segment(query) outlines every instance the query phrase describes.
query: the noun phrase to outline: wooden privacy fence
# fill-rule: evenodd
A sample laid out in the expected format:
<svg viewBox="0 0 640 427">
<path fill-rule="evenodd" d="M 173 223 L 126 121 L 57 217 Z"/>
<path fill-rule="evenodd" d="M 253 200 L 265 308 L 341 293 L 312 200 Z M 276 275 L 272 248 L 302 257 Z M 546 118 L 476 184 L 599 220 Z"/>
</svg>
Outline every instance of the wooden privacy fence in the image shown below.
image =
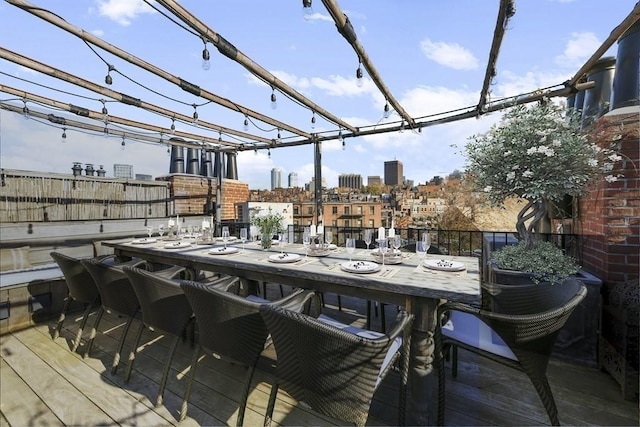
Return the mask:
<svg viewBox="0 0 640 427">
<path fill-rule="evenodd" d="M 0 222 L 27 222 L 114 219 L 153 218 L 169 216 L 171 212 L 170 183 L 162 181 L 148 181 L 47 173 L 30 172 L 11 170 L 2 170 L 0 174 Z"/>
</svg>

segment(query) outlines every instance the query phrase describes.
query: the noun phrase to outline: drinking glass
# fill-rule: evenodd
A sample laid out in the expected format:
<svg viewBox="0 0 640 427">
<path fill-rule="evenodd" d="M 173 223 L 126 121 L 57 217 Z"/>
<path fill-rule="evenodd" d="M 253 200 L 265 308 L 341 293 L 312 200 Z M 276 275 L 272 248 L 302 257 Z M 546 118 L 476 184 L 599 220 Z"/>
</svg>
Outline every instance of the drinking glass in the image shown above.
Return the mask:
<svg viewBox="0 0 640 427">
<path fill-rule="evenodd" d="M 307 258 L 308 254 L 309 247 L 311 242 L 310 234 L 310 230 L 309 227 L 305 227 L 303 233 L 303 245 L 305 249 L 305 258 Z"/>
<path fill-rule="evenodd" d="M 281 254 L 284 254 L 284 247 L 287 242 L 287 234 L 283 233 L 279 234 L 279 245 L 281 250 Z"/>
<path fill-rule="evenodd" d="M 417 241 L 416 244 L 416 248 L 415 250 L 419 258 L 421 264 L 424 259 L 426 255 L 425 243 L 422 241 Z"/>
<path fill-rule="evenodd" d="M 379 250 L 382 256 L 382 270 L 384 270 L 385 255 L 388 249 L 388 243 L 387 239 L 380 239 L 379 242 Z"/>
<path fill-rule="evenodd" d="M 332 242 L 332 232 L 330 231 L 325 231 L 325 235 L 327 246 L 331 244 Z"/>
<path fill-rule="evenodd" d="M 158 227 L 158 232 L 161 240 L 165 230 L 164 228 L 164 224 L 159 224 Z"/>
<path fill-rule="evenodd" d="M 153 233 L 153 226 L 149 225 L 147 225 L 146 228 L 147 233 L 149 238 L 151 238 L 151 237 Z"/>
<path fill-rule="evenodd" d="M 346 250 L 349 255 L 349 262 L 353 261 L 352 260 L 352 255 L 355 250 L 355 239 L 353 238 L 347 238 L 346 241 Z"/>
<path fill-rule="evenodd" d="M 193 225 L 187 225 L 186 231 L 188 236 L 188 237 L 193 238 L 194 236 L 194 229 Z"/>
<path fill-rule="evenodd" d="M 224 243 L 224 248 L 226 251 L 227 247 L 227 242 L 229 239 L 229 227 L 227 226 L 223 226 L 222 229 L 222 239 Z"/>
<path fill-rule="evenodd" d="M 401 237 L 398 235 L 397 235 L 392 239 L 391 240 L 391 244 L 393 248 L 393 255 L 394 253 L 394 256 L 401 246 Z"/>
<path fill-rule="evenodd" d="M 370 245 L 372 241 L 372 230 L 368 229 L 366 229 L 365 232 L 364 241 L 367 245 L 367 251 L 371 250 L 370 249 Z"/>
<path fill-rule="evenodd" d="M 244 252 L 244 246 L 247 239 L 247 235 L 248 231 L 247 228 L 242 228 L 240 231 L 240 237 L 242 244 L 242 249 Z"/>
<path fill-rule="evenodd" d="M 428 250 L 430 247 L 430 236 L 428 232 L 426 232 L 422 234 L 422 242 L 424 243 L 425 253 L 429 251 Z"/>
</svg>

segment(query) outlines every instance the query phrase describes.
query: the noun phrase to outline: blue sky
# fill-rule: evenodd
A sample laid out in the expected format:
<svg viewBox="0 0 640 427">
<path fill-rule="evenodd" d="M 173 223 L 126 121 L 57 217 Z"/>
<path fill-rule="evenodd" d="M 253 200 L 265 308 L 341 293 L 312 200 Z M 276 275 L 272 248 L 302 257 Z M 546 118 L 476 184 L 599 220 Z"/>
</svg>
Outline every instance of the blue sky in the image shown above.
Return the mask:
<svg viewBox="0 0 640 427">
<path fill-rule="evenodd" d="M 388 88 L 413 118 L 477 104 L 496 21 L 499 0 L 421 0 L 371 1 L 341 0 L 338 4 L 349 17 L 361 42 Z M 357 127 L 382 123 L 384 98 L 366 74 L 363 87 L 356 86 L 357 55 L 339 34 L 320 0 L 314 0 L 314 19 L 303 20 L 301 1 L 220 0 L 213 2 L 185 0 L 180 3 L 249 57 L 317 104 Z M 311 112 L 279 95 L 277 110 L 270 109 L 271 88 L 256 80 L 245 68 L 223 56 L 210 43 L 211 69 L 201 69 L 202 41 L 137 0 L 32 0 L 33 5 L 52 11 L 74 25 L 152 64 L 244 106 L 311 132 Z M 636 0 L 519 0 L 504 38 L 491 96 L 494 100 L 561 83 L 571 77 L 633 8 Z M 107 138 L 67 129 L 66 143 L 60 143 L 62 130 L 0 109 L 0 164 L 2 168 L 70 173 L 73 162 L 102 164 L 112 177 L 114 163 L 133 164 L 135 173 L 162 175 L 169 172 L 169 158 L 165 147 L 130 141 L 121 149 L 122 138 Z M 460 149 L 471 135 L 485 131 L 501 117 L 497 112 L 480 118 L 425 128 L 420 134 L 408 131 L 347 139 L 344 151 L 337 141 L 323 143 L 323 177 L 334 187 L 340 173 L 359 173 L 364 177 L 383 174 L 383 161 L 396 159 L 403 162 L 405 176 L 417 183 L 465 167 Z M 0 2 L 0 46 L 104 86 L 107 67 L 80 39 L 8 3 Z M 106 52 L 95 50 L 124 75 L 174 100 L 157 95 L 113 72 L 111 89 L 189 116 L 194 112 L 191 104 L 206 102 Z M 284 183 L 289 172 L 297 172 L 300 185 L 309 181 L 313 174 L 313 146 L 272 149 L 270 159 L 265 151 L 240 153 L 238 160 L 239 178 L 254 188 L 269 188 L 271 168 L 281 168 Z M 0 59 L 0 84 L 99 111 L 103 96 Z M 241 130 L 244 116 L 211 103 L 198 109 L 200 119 Z M 133 107 L 109 101 L 109 114 L 169 128 L 170 119 Z M 275 139 L 277 131 L 258 121 L 248 132 Z M 217 133 L 177 122 L 177 129 L 218 138 Z M 30 109 L 78 119 L 77 116 L 28 103 Z M 0 100 L 22 107 L 22 100 L 0 91 Z M 319 118 L 314 131 L 333 130 L 337 127 Z M 606 55 L 616 55 L 615 44 Z M 386 121 L 399 121 L 396 114 Z"/>
</svg>

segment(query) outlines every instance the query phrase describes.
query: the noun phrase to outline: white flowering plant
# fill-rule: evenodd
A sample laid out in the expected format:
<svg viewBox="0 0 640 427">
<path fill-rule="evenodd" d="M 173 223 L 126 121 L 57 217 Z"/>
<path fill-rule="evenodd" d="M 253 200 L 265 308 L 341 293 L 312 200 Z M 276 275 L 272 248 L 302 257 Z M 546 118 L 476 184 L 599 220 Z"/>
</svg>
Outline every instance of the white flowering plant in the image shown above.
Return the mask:
<svg viewBox="0 0 640 427">
<path fill-rule="evenodd" d="M 534 253 L 549 252 L 547 246 L 538 250 L 535 229 L 537 223 L 546 216 L 546 212 L 551 204 L 561 201 L 566 195 L 577 196 L 584 194 L 592 183 L 599 179 L 604 179 L 610 182 L 616 181 L 619 177 L 613 173 L 614 166 L 621 158 L 614 150 L 600 147 L 581 131 L 578 116 L 566 112 L 563 108 L 548 101 L 544 101 L 534 105 L 521 105 L 511 108 L 499 123 L 495 125 L 486 133 L 470 137 L 465 149 L 467 160 L 467 173 L 478 190 L 485 193 L 489 201 L 495 205 L 502 205 L 507 198 L 516 197 L 526 199 L 528 203 L 519 213 L 516 225 L 519 239 L 524 242 L 519 246 L 521 256 L 541 268 L 551 262 L 532 258 Z M 517 261 L 511 265 L 499 265 L 505 269 L 520 270 Z"/>
<path fill-rule="evenodd" d="M 255 214 L 251 219 L 251 224 L 259 228 L 262 239 L 263 247 L 267 248 L 270 247 L 273 235 L 278 233 L 283 230 L 283 225 L 284 217 L 278 212 L 273 213 L 271 209 L 262 209 Z"/>
</svg>

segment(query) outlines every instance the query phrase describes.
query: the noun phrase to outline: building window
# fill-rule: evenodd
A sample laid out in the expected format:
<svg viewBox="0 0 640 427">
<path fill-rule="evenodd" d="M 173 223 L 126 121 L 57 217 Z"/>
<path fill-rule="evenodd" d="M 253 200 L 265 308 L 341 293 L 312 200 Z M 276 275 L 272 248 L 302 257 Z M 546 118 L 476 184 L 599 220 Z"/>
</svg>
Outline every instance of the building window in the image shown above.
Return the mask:
<svg viewBox="0 0 640 427">
<path fill-rule="evenodd" d="M 363 208 L 360 204 L 358 207 L 357 205 L 357 213 L 361 215 L 363 214 Z"/>
<path fill-rule="evenodd" d="M 350 213 L 350 208 L 349 206 L 345 206 L 344 209 L 344 213 L 345 215 L 349 215 Z"/>
<path fill-rule="evenodd" d="M 338 212 L 338 208 L 337 206 L 333 206 L 332 209 L 332 214 L 337 214 Z"/>
<path fill-rule="evenodd" d="M 296 206 L 294 206 L 293 209 L 293 214 L 295 215 L 299 215 L 299 208 Z"/>
<path fill-rule="evenodd" d="M 375 206 L 369 206 L 369 212 L 371 215 L 375 214 Z"/>
<path fill-rule="evenodd" d="M 337 220 L 333 219 L 335 220 L 332 220 L 332 227 L 337 227 L 338 223 L 337 225 Z"/>
<path fill-rule="evenodd" d="M 307 212 L 309 214 L 313 214 L 313 207 L 308 207 Z"/>
<path fill-rule="evenodd" d="M 350 225 L 350 221 L 348 220 L 344 220 L 344 227 L 349 227 Z"/>
<path fill-rule="evenodd" d="M 363 224 L 362 219 L 358 219 L 357 222 L 357 226 L 358 228 L 362 228 Z"/>
<path fill-rule="evenodd" d="M 370 219 L 369 222 L 369 228 L 374 228 L 375 226 L 374 219 Z"/>
</svg>

